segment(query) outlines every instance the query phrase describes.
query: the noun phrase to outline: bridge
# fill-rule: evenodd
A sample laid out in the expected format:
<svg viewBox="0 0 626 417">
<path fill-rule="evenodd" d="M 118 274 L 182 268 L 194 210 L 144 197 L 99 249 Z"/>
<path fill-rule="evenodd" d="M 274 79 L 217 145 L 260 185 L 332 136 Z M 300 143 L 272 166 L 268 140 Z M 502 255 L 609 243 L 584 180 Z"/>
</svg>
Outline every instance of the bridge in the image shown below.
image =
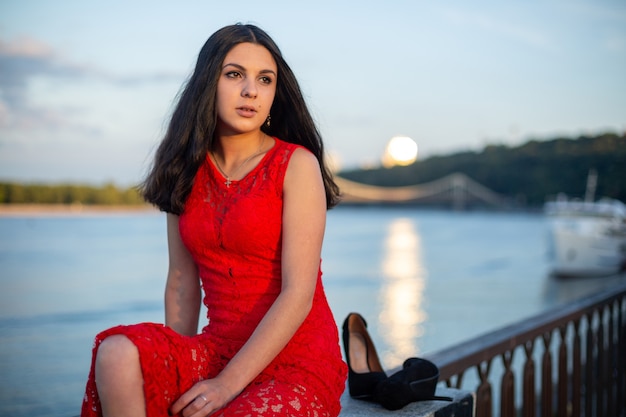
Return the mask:
<svg viewBox="0 0 626 417">
<path fill-rule="evenodd" d="M 461 173 L 453 173 L 432 182 L 408 186 L 392 187 L 375 186 L 352 181 L 339 176 L 335 176 L 335 181 L 342 191 L 342 202 L 349 203 L 429 203 L 449 204 L 456 209 L 462 209 L 471 204 L 481 204 L 501 208 L 511 204 L 508 198 L 491 190 Z"/>
</svg>

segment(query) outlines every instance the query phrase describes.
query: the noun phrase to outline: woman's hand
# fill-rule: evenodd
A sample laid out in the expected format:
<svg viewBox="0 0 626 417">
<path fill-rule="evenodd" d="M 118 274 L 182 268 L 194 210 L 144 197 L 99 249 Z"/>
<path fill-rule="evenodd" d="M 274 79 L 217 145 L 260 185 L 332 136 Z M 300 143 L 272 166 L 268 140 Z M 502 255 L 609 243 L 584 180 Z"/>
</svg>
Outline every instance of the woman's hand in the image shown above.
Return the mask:
<svg viewBox="0 0 626 417">
<path fill-rule="evenodd" d="M 235 397 L 237 393 L 233 394 L 229 389 L 216 378 L 202 381 L 197 383 L 177 400 L 170 409 L 172 416 L 182 412 L 183 417 L 205 417 L 222 408 Z"/>
</svg>

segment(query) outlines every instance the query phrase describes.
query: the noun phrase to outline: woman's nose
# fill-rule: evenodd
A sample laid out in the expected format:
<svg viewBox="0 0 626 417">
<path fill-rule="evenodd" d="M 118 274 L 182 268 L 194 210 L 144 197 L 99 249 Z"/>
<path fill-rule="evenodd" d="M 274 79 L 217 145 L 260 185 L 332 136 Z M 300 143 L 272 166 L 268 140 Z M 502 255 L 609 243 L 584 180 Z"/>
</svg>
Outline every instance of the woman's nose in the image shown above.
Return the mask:
<svg viewBox="0 0 626 417">
<path fill-rule="evenodd" d="M 256 98 L 258 93 L 254 80 L 247 80 L 247 81 L 244 85 L 242 91 L 242 95 L 243 97 L 252 98 Z"/>
</svg>

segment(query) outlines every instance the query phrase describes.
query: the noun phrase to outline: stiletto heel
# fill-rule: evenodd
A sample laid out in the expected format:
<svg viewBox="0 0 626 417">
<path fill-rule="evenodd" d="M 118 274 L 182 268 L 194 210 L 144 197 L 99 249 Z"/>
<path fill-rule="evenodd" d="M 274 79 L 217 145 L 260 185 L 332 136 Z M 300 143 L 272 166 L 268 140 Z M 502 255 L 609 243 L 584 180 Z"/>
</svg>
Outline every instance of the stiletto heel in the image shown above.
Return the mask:
<svg viewBox="0 0 626 417">
<path fill-rule="evenodd" d="M 397 410 L 402 408 L 412 402 L 430 400 L 437 400 L 452 401 L 452 397 L 440 396 L 436 396 L 435 394 L 439 376 L 439 370 L 435 364 L 427 360 L 419 358 L 408 358 L 403 365 L 403 369 L 393 374 L 389 378 L 377 385 L 373 398 L 384 407 L 389 410 Z"/>
<path fill-rule="evenodd" d="M 350 313 L 346 318 L 343 324 L 343 342 L 346 360 L 349 368 L 348 379 L 349 393 L 351 397 L 364 400 L 370 400 L 378 383 L 386 379 L 387 375 L 382 368 L 376 350 L 367 330 L 367 324 L 361 315 L 357 313 Z"/>
</svg>

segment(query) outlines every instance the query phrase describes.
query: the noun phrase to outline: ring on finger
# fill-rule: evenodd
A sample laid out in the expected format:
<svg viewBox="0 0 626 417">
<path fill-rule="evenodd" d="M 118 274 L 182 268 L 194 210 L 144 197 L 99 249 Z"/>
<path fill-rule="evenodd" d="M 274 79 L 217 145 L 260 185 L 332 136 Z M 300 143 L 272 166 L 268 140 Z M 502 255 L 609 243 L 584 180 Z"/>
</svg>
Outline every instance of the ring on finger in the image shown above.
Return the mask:
<svg viewBox="0 0 626 417">
<path fill-rule="evenodd" d="M 206 403 L 208 402 L 207 398 L 202 394 L 197 397 L 200 398 Z"/>
</svg>

